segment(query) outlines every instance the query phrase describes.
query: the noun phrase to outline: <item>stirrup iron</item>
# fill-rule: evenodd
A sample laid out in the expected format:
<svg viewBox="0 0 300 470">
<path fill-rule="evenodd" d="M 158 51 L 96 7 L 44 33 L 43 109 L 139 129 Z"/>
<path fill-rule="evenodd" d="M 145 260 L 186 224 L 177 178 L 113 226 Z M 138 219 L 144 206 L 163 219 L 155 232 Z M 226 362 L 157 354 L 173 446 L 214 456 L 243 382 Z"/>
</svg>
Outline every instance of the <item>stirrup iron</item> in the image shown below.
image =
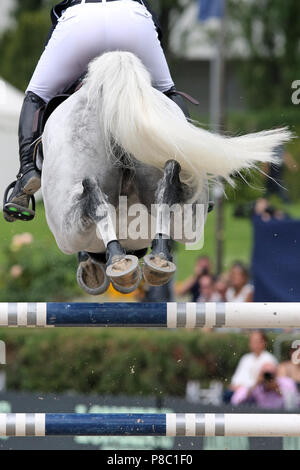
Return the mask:
<svg viewBox="0 0 300 470">
<path fill-rule="evenodd" d="M 17 181 L 12 182 L 6 190 L 4 195 L 3 206 L 3 210 L 7 215 L 11 216 L 17 220 L 27 221 L 31 221 L 35 216 L 35 210 L 36 204 L 34 195 L 31 195 L 30 197 L 32 208 L 26 208 L 12 202 L 8 202 L 8 197 L 9 193 L 16 185 Z"/>
</svg>

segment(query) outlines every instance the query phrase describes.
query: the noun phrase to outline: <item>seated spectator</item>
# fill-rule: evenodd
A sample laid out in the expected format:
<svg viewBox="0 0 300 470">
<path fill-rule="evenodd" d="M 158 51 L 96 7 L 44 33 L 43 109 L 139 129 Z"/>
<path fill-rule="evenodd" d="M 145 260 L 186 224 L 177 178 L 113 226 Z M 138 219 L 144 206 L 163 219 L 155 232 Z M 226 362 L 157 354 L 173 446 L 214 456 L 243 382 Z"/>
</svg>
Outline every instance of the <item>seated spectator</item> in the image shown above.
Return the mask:
<svg viewBox="0 0 300 470">
<path fill-rule="evenodd" d="M 291 218 L 288 214 L 284 212 L 280 209 L 272 206 L 267 199 L 263 198 L 259 198 L 256 202 L 255 205 L 254 212 L 253 216 L 257 216 L 261 218 L 263 222 L 268 222 L 271 220 L 285 220 Z"/>
<path fill-rule="evenodd" d="M 298 387 L 300 391 L 300 345 L 296 350 L 292 348 L 290 353 L 291 357 L 292 358 L 288 361 L 283 362 L 279 365 L 278 372 L 278 376 L 281 377 L 288 377 L 295 381 L 298 386 Z"/>
<path fill-rule="evenodd" d="M 216 293 L 218 293 L 220 297 L 222 302 L 225 302 L 226 300 L 226 294 L 228 287 L 229 282 L 228 280 L 228 276 L 223 274 L 219 275 L 221 276 L 218 276 L 214 285 L 214 289 Z"/>
<path fill-rule="evenodd" d="M 267 363 L 277 364 L 276 358 L 270 353 L 266 351 L 267 339 L 263 331 L 252 331 L 249 337 L 249 348 L 251 352 L 243 356 L 240 360 L 231 382 L 230 390 L 236 391 L 240 387 L 244 387 L 248 389 L 256 384 L 262 366 Z"/>
<path fill-rule="evenodd" d="M 296 408 L 299 404 L 299 394 L 295 383 L 290 377 L 278 377 L 278 366 L 273 363 L 265 363 L 262 367 L 255 385 L 249 388 L 245 387 L 240 387 L 233 395 L 231 401 L 232 405 L 238 405 L 244 403 L 252 403 L 261 408 L 287 409 Z"/>
<path fill-rule="evenodd" d="M 221 302 L 222 298 L 220 294 L 214 290 L 214 280 L 212 276 L 210 275 L 204 275 L 200 277 L 199 281 L 199 285 L 200 295 L 198 299 L 197 298 L 197 302 Z"/>
<path fill-rule="evenodd" d="M 197 260 L 194 269 L 194 274 L 186 280 L 179 285 L 176 289 L 176 294 L 181 297 L 186 295 L 190 293 L 191 301 L 196 302 L 200 295 L 200 286 L 199 281 L 202 276 L 207 275 L 212 275 L 212 265 L 209 256 L 200 256 Z"/>
<path fill-rule="evenodd" d="M 231 268 L 229 275 L 229 282 L 230 286 L 226 292 L 226 302 L 251 302 L 253 299 L 253 286 L 248 283 L 249 277 L 248 271 L 243 264 L 239 262 L 235 262 Z"/>
</svg>

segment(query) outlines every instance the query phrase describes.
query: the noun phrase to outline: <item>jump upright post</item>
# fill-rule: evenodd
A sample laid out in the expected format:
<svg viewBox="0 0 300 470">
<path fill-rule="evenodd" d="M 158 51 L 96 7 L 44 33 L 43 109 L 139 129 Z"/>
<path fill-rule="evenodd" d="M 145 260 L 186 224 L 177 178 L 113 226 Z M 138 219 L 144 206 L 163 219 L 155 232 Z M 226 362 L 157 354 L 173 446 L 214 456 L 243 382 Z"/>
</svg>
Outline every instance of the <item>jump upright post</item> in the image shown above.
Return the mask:
<svg viewBox="0 0 300 470">
<path fill-rule="evenodd" d="M 222 327 L 245 328 L 300 328 L 300 303 L 210 303 L 0 303 L 0 327 L 140 327 L 183 328 Z"/>
<path fill-rule="evenodd" d="M 171 414 L 50 414 L 20 414 L 0 414 L 0 436 L 13 436 L 17 437 L 36 436 L 149 436 L 192 437 L 205 436 L 240 436 L 257 437 L 262 436 L 267 437 L 300 436 L 300 414 Z"/>
</svg>

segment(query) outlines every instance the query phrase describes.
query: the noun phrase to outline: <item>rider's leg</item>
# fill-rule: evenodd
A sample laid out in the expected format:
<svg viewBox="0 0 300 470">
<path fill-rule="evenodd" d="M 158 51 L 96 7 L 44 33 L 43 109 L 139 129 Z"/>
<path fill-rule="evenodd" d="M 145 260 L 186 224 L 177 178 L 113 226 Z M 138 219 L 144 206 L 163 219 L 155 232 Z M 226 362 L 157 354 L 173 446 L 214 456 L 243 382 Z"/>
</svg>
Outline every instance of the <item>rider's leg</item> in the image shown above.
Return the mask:
<svg viewBox="0 0 300 470">
<path fill-rule="evenodd" d="M 109 9 L 109 20 L 114 21 L 115 27 L 108 31 L 107 41 L 112 50 L 125 50 L 134 53 L 143 63 L 151 75 L 153 87 L 164 93 L 174 87 L 174 82 L 171 76 L 168 64 L 165 55 L 158 37 L 157 31 L 151 15 L 147 9 L 137 2 L 111 2 L 106 4 L 111 6 Z M 117 3 L 121 4 L 117 9 Z M 127 26 L 130 20 L 130 28 Z M 124 18 L 129 19 L 124 21 Z"/>
<path fill-rule="evenodd" d="M 34 93 L 28 92 L 24 100 L 19 122 L 19 143 L 20 165 L 20 169 L 18 174 L 16 183 L 8 200 L 9 208 L 4 214 L 5 219 L 10 222 L 16 220 L 13 216 L 17 212 L 15 207 L 19 207 L 21 211 L 29 207 L 30 198 L 40 187 L 40 172 L 36 170 L 35 164 L 33 160 L 34 148 L 34 144 L 40 135 L 41 131 L 40 126 L 42 116 L 45 105 L 44 100 Z"/>
<path fill-rule="evenodd" d="M 30 202 L 30 196 L 35 193 L 40 186 L 40 172 L 37 171 L 33 162 L 33 158 L 34 145 L 30 145 L 40 136 L 42 118 L 45 107 L 45 101 L 33 92 L 29 91 L 25 97 L 19 120 L 19 144 L 20 170 L 17 176 L 16 184 L 11 194 L 8 199 L 10 209 L 4 212 L 4 217 L 8 222 L 12 222 L 17 219 L 13 216 L 17 207 L 27 209 Z M 46 47 L 56 27 L 52 26 L 49 31 L 45 46 Z"/>
<path fill-rule="evenodd" d="M 86 65 L 82 66 L 78 66 L 75 59 L 75 50 L 71 51 L 70 42 L 72 35 L 69 35 L 69 41 L 64 40 L 67 44 L 67 49 L 64 51 L 62 41 L 71 24 L 61 22 L 49 35 L 49 40 L 41 57 L 26 91 L 26 95 L 20 117 L 19 128 L 20 169 L 14 189 L 8 198 L 7 203 L 4 208 L 4 217 L 9 223 L 19 219 L 18 214 L 19 213 L 27 210 L 30 204 L 30 198 L 40 187 L 40 174 L 36 169 L 33 160 L 34 146 L 35 140 L 41 135 L 41 123 L 43 112 L 48 101 L 59 93 L 63 91 L 65 87 L 81 75 Z"/>
<path fill-rule="evenodd" d="M 133 3 L 131 6 L 135 18 L 134 27 L 132 30 L 133 35 L 140 35 L 141 41 L 134 41 L 128 32 L 124 33 L 127 24 L 122 20 L 116 31 L 111 30 L 112 36 L 109 38 L 112 48 L 118 48 L 118 44 L 128 45 L 128 50 L 130 50 L 140 58 L 151 74 L 153 86 L 157 89 L 162 92 L 179 106 L 187 118 L 190 118 L 188 109 L 181 95 L 177 93 L 170 72 L 165 55 L 158 37 L 152 18 L 147 9 L 138 4 Z M 119 20 L 115 17 L 116 22 Z M 125 35 L 125 41 L 123 38 Z"/>
<path fill-rule="evenodd" d="M 33 162 L 34 141 L 40 136 L 41 130 L 41 125 L 44 110 L 46 106 L 45 101 L 36 94 L 28 90 L 25 97 L 19 120 L 19 146 L 20 168 L 15 186 L 7 201 L 9 205 L 4 210 L 4 218 L 9 222 L 13 222 L 17 220 L 16 215 L 16 209 L 18 206 L 20 211 L 28 209 L 30 202 L 30 197 L 40 188 L 40 172 L 37 171 Z M 49 31 L 45 46 L 46 47 L 56 27 L 52 26 Z"/>
</svg>

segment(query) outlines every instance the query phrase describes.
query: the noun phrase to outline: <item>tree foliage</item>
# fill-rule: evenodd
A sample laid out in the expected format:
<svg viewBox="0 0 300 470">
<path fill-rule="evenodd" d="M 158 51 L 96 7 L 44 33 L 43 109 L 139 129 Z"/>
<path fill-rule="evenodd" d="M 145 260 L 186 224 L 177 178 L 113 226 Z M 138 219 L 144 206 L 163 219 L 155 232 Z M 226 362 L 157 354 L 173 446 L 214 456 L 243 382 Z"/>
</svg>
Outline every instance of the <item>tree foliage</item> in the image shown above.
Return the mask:
<svg viewBox="0 0 300 470">
<path fill-rule="evenodd" d="M 31 11 L 31 12 L 35 12 L 44 8 L 50 7 L 54 5 L 54 4 L 59 2 L 58 1 L 52 0 L 16 0 L 15 2 L 16 4 L 13 13 L 15 17 L 19 18 L 23 13 Z"/>
<path fill-rule="evenodd" d="M 0 46 L 1 53 L 0 58 L 0 75 L 16 87 L 22 90 L 25 90 L 34 70 L 35 66 L 38 61 L 43 49 L 44 45 L 50 25 L 49 12 L 45 9 L 32 12 L 26 12 L 21 14 L 15 28 L 6 31 L 1 39 Z"/>
<path fill-rule="evenodd" d="M 250 56 L 248 60 L 243 60 L 240 65 L 240 74 L 244 87 L 246 96 L 250 107 L 258 109 L 273 106 L 285 106 L 291 104 L 291 83 L 300 76 L 299 48 L 300 44 L 300 4 L 299 0 L 254 0 L 250 1 L 240 0 L 229 0 L 229 15 L 239 24 L 243 36 L 249 48 Z"/>
</svg>

